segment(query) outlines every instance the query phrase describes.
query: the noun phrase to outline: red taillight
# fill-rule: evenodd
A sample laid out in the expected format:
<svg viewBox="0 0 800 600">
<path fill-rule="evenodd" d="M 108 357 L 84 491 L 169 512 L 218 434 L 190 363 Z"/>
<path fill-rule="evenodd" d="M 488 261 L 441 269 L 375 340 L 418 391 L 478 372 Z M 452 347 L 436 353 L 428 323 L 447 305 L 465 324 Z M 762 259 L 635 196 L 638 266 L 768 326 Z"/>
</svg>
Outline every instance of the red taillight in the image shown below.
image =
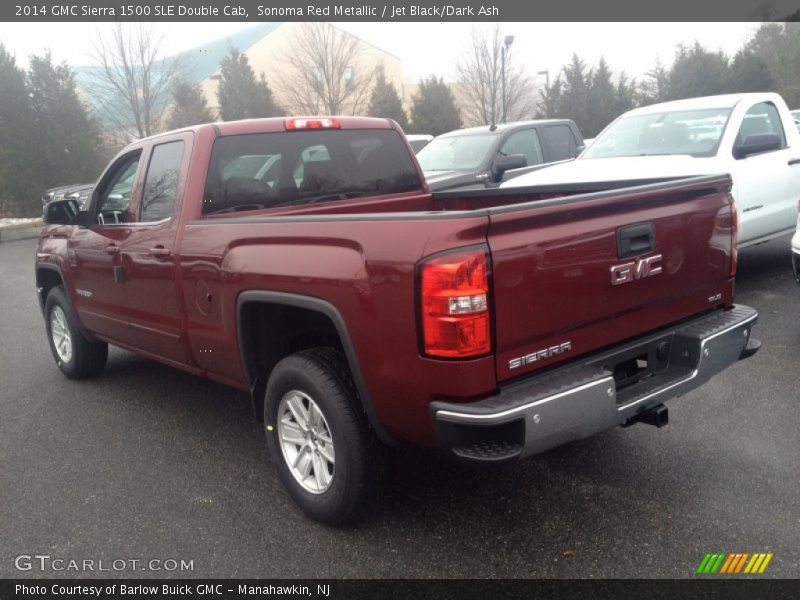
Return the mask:
<svg viewBox="0 0 800 600">
<path fill-rule="evenodd" d="M 731 227 L 732 245 L 731 260 L 730 277 L 732 280 L 736 276 L 738 261 L 738 215 L 735 200 L 731 195 Z"/>
<path fill-rule="evenodd" d="M 422 264 L 420 282 L 423 340 L 424 350 L 427 355 L 454 358 L 475 356 L 488 353 L 491 348 L 487 254 L 482 248 L 449 253 L 428 259 Z"/>
<path fill-rule="evenodd" d="M 285 120 L 285 127 L 287 131 L 313 129 L 340 129 L 340 123 L 338 119 L 332 118 L 291 118 Z"/>
</svg>

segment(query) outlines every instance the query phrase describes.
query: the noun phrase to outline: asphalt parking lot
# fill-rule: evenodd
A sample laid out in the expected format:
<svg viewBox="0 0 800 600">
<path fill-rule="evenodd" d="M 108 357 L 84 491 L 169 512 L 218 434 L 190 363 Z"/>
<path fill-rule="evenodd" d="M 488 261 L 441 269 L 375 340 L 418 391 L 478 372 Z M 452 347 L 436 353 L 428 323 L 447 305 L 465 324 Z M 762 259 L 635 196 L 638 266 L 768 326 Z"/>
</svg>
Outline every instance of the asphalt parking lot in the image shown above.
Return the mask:
<svg viewBox="0 0 800 600">
<path fill-rule="evenodd" d="M 645 425 L 617 429 L 510 466 L 490 468 L 460 463 L 432 450 L 402 450 L 390 492 L 366 519 L 351 529 L 329 528 L 310 521 L 294 507 L 265 458 L 261 428 L 252 418 L 246 395 L 119 350 L 112 350 L 104 376 L 88 382 L 68 382 L 52 363 L 34 290 L 33 267 L 35 239 L 0 243 L 0 341 L 0 577 L 57 576 L 68 573 L 15 570 L 17 555 L 44 554 L 69 560 L 170 559 L 194 561 L 191 572 L 85 572 L 82 576 L 302 577 L 691 577 L 706 552 L 774 552 L 764 577 L 799 577 L 800 571 L 800 420 L 798 416 L 800 348 L 800 291 L 792 278 L 787 237 L 740 253 L 737 301 L 756 307 L 762 315 L 753 335 L 765 343 L 761 351 L 692 393 L 670 403 L 670 426 L 659 430 Z"/>
</svg>

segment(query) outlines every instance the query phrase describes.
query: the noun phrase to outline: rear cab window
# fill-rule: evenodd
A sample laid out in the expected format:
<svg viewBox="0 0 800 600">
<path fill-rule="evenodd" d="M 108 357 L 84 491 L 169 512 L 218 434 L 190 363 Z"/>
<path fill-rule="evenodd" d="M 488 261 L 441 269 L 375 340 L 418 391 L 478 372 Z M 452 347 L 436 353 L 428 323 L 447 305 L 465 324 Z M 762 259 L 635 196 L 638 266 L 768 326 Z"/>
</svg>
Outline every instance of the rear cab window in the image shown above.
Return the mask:
<svg viewBox="0 0 800 600">
<path fill-rule="evenodd" d="M 208 215 L 293 206 L 412 191 L 422 189 L 422 182 L 404 140 L 396 131 L 388 129 L 338 129 L 321 131 L 294 131 L 223 136 L 215 140 L 206 181 L 202 213 Z"/>
</svg>

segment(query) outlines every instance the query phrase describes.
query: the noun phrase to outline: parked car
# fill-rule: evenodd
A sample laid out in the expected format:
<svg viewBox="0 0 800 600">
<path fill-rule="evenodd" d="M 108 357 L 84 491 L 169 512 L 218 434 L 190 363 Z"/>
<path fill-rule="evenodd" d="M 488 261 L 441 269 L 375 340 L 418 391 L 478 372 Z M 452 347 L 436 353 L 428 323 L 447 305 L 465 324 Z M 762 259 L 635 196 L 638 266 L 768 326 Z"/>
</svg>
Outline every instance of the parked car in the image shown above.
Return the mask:
<svg viewBox="0 0 800 600">
<path fill-rule="evenodd" d="M 429 188 L 433 191 L 453 189 L 479 189 L 498 186 L 501 182 L 521 175 L 546 164 L 575 158 L 583 147 L 583 139 L 575 123 L 570 120 L 535 120 L 457 130 L 438 136 L 419 152 L 417 157 L 425 175 Z"/>
<path fill-rule="evenodd" d="M 77 201 L 82 208 L 91 194 L 94 184 L 79 184 L 75 185 L 63 186 L 46 190 L 41 197 L 43 210 L 44 212 L 46 205 L 54 200 L 62 200 L 67 197 L 71 198 Z"/>
<path fill-rule="evenodd" d="M 729 173 L 732 177 L 732 192 L 737 208 L 740 247 L 756 244 L 794 231 L 800 192 L 800 137 L 783 99 L 775 93 L 749 93 L 688 99 L 642 107 L 624 114 L 607 127 L 575 161 L 528 174 L 503 185 L 508 187 L 582 182 L 589 190 L 594 184 L 614 188 L 614 182 L 641 181 L 706 174 Z"/>
<path fill-rule="evenodd" d="M 415 153 L 417 153 L 423 148 L 432 140 L 434 139 L 434 136 L 427 134 L 407 134 L 406 137 Z"/>
<path fill-rule="evenodd" d="M 332 524 L 357 516 L 368 492 L 376 486 L 390 447 L 402 442 L 444 447 L 465 460 L 493 463 L 529 456 L 624 423 L 667 424 L 665 401 L 694 388 L 760 347 L 751 335 L 757 311 L 733 303 L 736 248 L 728 175 L 707 176 L 588 195 L 577 185 L 430 193 L 398 126 L 384 119 L 319 117 L 262 119 L 202 125 L 141 140 L 123 149 L 102 174 L 87 212 L 70 199 L 50 202 L 36 253 L 36 284 L 52 356 L 66 377 L 79 380 L 102 373 L 109 343 L 250 393 L 254 411 L 263 421 L 271 459 L 291 497 L 312 517 Z M 134 172 L 132 194 L 120 194 L 118 187 Z M 252 157 L 279 156 L 270 166 Z"/>
</svg>

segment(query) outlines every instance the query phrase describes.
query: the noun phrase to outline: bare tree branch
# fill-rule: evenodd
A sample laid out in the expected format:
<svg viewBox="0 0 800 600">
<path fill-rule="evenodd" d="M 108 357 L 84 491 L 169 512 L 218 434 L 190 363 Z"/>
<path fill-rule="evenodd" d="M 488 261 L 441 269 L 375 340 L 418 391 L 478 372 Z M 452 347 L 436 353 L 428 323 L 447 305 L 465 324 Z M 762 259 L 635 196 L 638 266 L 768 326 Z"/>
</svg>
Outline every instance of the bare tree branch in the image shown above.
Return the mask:
<svg viewBox="0 0 800 600">
<path fill-rule="evenodd" d="M 457 77 L 464 102 L 465 121 L 473 125 L 498 123 L 502 118 L 502 65 L 503 41 L 498 26 L 490 33 L 485 34 L 473 29 L 470 46 L 463 60 L 456 65 Z M 507 120 L 512 121 L 531 117 L 537 108 L 533 82 L 523 69 L 513 62 L 513 53 L 509 52 L 506 58 L 506 94 Z"/>
<path fill-rule="evenodd" d="M 169 91 L 172 80 L 180 74 L 183 66 L 177 59 L 164 57 L 161 52 L 163 37 L 157 33 L 152 25 L 143 23 L 124 26 L 118 22 L 107 36 L 99 35 L 94 48 L 94 57 L 101 69 L 90 85 L 90 92 L 96 104 L 96 108 L 106 122 L 112 125 L 115 133 L 130 137 L 146 137 L 160 131 L 162 126 L 162 118 L 169 103 Z"/>
<path fill-rule="evenodd" d="M 283 103 L 296 114 L 357 114 L 365 111 L 369 101 L 372 82 L 377 69 L 364 64 L 361 44 L 358 39 L 326 23 L 312 22 L 301 26 L 292 44 L 292 51 L 280 58 L 289 65 L 288 74 L 278 85 Z"/>
</svg>

